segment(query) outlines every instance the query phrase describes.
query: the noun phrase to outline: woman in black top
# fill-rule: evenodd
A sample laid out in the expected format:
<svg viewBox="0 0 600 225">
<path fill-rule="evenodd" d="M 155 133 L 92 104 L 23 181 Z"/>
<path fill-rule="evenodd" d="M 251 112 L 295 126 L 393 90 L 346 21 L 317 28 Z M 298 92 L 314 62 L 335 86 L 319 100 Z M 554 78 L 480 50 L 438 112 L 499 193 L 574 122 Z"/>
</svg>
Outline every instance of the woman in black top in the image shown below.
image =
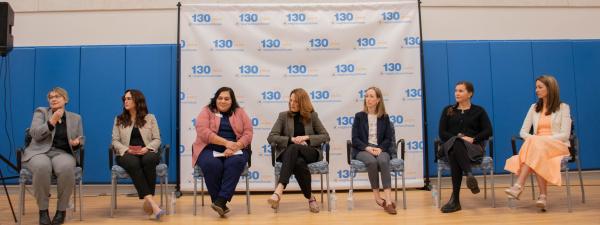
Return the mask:
<svg viewBox="0 0 600 225">
<path fill-rule="evenodd" d="M 143 94 L 140 90 L 131 89 L 126 91 L 122 98 L 123 104 L 123 112 L 115 118 L 112 134 L 112 149 L 116 154 L 116 161 L 130 176 L 138 193 L 138 198 L 144 200 L 143 208 L 145 212 L 153 218 L 157 220 L 166 213 L 156 202 L 153 198 L 155 191 L 156 167 L 160 161 L 160 154 L 158 151 L 161 143 L 160 134 L 156 118 L 153 114 L 148 113 L 147 105 Z"/>
<path fill-rule="evenodd" d="M 492 134 L 492 127 L 486 112 L 482 107 L 471 104 L 471 99 L 475 90 L 470 82 L 464 81 L 456 83 L 455 90 L 455 94 L 456 104 L 448 106 L 443 110 L 440 121 L 439 130 L 439 135 L 443 142 L 441 150 L 442 157 L 446 157 L 451 168 L 451 172 L 453 189 L 451 197 L 448 203 L 443 206 L 441 210 L 444 213 L 449 213 L 457 211 L 461 209 L 459 198 L 460 188 L 463 174 L 467 174 L 467 185 L 471 192 L 475 194 L 480 192 L 477 182 L 471 171 L 471 163 L 480 161 L 483 157 L 484 149 L 483 142 L 489 138 Z"/>
<path fill-rule="evenodd" d="M 309 210 L 314 213 L 318 213 L 320 208 L 316 199 L 311 193 L 311 174 L 307 164 L 321 161 L 323 157 L 323 153 L 320 146 L 330 140 L 329 135 L 318 116 L 313 107 L 309 96 L 305 90 L 301 88 L 293 89 L 290 94 L 288 110 L 280 113 L 267 139 L 270 144 L 277 146 L 273 150 L 277 160 L 282 163 L 280 175 L 275 189 L 273 195 L 267 200 L 273 209 L 277 209 L 285 188 L 289 182 L 291 175 L 294 175 L 305 198 L 308 199 L 309 206 Z"/>
</svg>

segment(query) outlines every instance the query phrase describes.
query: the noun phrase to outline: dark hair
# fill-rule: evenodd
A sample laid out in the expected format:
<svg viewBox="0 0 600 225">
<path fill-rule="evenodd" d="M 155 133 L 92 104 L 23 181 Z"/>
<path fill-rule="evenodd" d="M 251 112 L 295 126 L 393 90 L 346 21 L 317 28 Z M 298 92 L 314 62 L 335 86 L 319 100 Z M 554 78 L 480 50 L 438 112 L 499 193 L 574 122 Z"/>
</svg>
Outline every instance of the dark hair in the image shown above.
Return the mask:
<svg viewBox="0 0 600 225">
<path fill-rule="evenodd" d="M 544 84 L 547 90 L 547 102 L 544 102 L 543 99 L 539 98 L 536 104 L 535 112 L 541 112 L 543 108 L 544 104 L 546 104 L 547 111 L 546 111 L 545 115 L 549 115 L 559 110 L 561 102 L 560 99 L 560 93 L 558 83 L 554 77 L 550 75 L 543 75 L 535 79 L 543 84 Z"/>
<path fill-rule="evenodd" d="M 220 87 L 215 93 L 213 97 L 210 101 L 208 105 L 207 105 L 212 112 L 216 112 L 218 111 L 217 106 L 217 102 L 218 96 L 222 93 L 220 92 L 228 91 L 231 97 L 232 104 L 228 112 L 224 112 L 229 114 L 230 113 L 235 112 L 236 109 L 240 107 L 236 99 L 234 92 L 231 88 L 227 87 Z"/>
<path fill-rule="evenodd" d="M 455 87 L 459 85 L 464 85 L 467 92 L 474 94 L 474 86 L 471 82 L 467 81 L 460 81 L 456 83 Z M 458 107 L 458 101 L 456 104 L 451 107 L 448 108 L 447 112 L 447 116 L 453 116 L 455 112 Z M 473 96 L 472 94 L 470 98 L 474 97 Z"/>
<path fill-rule="evenodd" d="M 143 127 L 146 122 L 145 117 L 148 113 L 147 105 L 144 96 L 142 92 L 136 89 L 127 89 L 122 97 L 122 101 L 125 102 L 125 96 L 129 91 L 135 104 L 136 117 L 135 120 L 135 127 Z M 117 118 L 117 125 L 121 125 L 125 127 L 132 125 L 131 115 L 128 110 L 123 107 L 123 111 Z"/>
</svg>

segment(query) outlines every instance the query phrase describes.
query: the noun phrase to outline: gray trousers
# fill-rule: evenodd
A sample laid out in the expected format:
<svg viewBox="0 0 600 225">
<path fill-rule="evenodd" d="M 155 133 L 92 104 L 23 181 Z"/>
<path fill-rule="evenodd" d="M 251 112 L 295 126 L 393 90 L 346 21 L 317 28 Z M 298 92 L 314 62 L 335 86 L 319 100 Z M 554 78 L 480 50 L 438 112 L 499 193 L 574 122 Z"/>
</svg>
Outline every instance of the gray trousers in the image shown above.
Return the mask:
<svg viewBox="0 0 600 225">
<path fill-rule="evenodd" d="M 386 152 L 382 152 L 377 156 L 375 156 L 366 151 L 361 151 L 357 154 L 356 159 L 366 164 L 369 179 L 372 189 L 379 189 L 379 172 L 381 172 L 381 177 L 383 188 L 387 189 L 391 188 L 390 160 L 390 155 Z"/>
<path fill-rule="evenodd" d="M 34 195 L 38 204 L 39 210 L 47 210 L 49 205 L 49 200 L 51 180 L 53 174 L 57 177 L 57 191 L 58 195 L 57 210 L 64 211 L 68 208 L 70 196 L 71 196 L 75 182 L 75 167 L 76 165 L 75 158 L 70 154 L 61 149 L 51 148 L 48 152 L 34 156 L 23 165 L 32 172 L 32 184 L 34 191 Z"/>
</svg>

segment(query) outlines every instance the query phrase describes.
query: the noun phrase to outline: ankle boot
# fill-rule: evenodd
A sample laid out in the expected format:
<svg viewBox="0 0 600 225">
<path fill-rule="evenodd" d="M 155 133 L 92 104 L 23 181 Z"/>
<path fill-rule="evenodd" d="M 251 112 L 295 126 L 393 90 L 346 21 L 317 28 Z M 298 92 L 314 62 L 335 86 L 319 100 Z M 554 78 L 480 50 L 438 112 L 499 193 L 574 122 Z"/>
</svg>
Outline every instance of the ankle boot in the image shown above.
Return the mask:
<svg viewBox="0 0 600 225">
<path fill-rule="evenodd" d="M 455 212 L 461 210 L 461 207 L 459 199 L 459 194 L 453 192 L 450 199 L 441 209 L 442 212 L 445 213 L 450 213 Z"/>
<path fill-rule="evenodd" d="M 42 225 L 50 225 L 51 223 L 51 221 L 49 217 L 49 213 L 48 210 L 40 210 L 39 213 L 39 224 Z"/>
<path fill-rule="evenodd" d="M 63 211 L 57 210 L 53 219 L 52 220 L 52 225 L 59 225 L 64 223 L 66 215 L 66 211 Z"/>
<path fill-rule="evenodd" d="M 478 186 L 477 180 L 476 179 L 471 172 L 468 172 L 467 175 L 467 186 L 471 191 L 474 194 L 476 194 L 480 192 L 480 190 Z"/>
</svg>

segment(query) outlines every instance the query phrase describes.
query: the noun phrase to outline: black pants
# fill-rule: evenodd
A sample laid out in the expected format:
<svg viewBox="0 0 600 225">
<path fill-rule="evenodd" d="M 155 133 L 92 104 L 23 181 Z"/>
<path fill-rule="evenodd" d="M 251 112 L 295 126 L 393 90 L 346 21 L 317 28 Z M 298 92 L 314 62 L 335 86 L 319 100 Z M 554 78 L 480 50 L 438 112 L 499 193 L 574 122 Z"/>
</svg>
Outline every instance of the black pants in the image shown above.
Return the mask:
<svg viewBox="0 0 600 225">
<path fill-rule="evenodd" d="M 312 163 L 317 161 L 319 157 L 318 151 L 311 147 L 303 145 L 291 144 L 287 148 L 282 154 L 279 158 L 282 162 L 282 166 L 279 179 L 279 183 L 283 184 L 285 188 L 289 182 L 289 180 L 292 174 L 294 175 L 305 198 L 310 199 L 311 195 L 311 175 L 308 166 L 309 163 Z"/>
<path fill-rule="evenodd" d="M 138 193 L 139 198 L 142 199 L 146 196 L 155 194 L 156 178 L 156 167 L 160 161 L 160 154 L 150 151 L 143 155 L 136 155 L 126 154 L 122 156 L 117 156 L 116 161 L 118 165 L 124 168 L 131 178 Z"/>
<path fill-rule="evenodd" d="M 448 160 L 451 170 L 453 194 L 458 195 L 460 191 L 461 184 L 464 173 L 468 173 L 471 172 L 471 161 L 467 153 L 467 149 L 463 140 L 457 138 L 452 147 L 448 152 Z"/>
</svg>

